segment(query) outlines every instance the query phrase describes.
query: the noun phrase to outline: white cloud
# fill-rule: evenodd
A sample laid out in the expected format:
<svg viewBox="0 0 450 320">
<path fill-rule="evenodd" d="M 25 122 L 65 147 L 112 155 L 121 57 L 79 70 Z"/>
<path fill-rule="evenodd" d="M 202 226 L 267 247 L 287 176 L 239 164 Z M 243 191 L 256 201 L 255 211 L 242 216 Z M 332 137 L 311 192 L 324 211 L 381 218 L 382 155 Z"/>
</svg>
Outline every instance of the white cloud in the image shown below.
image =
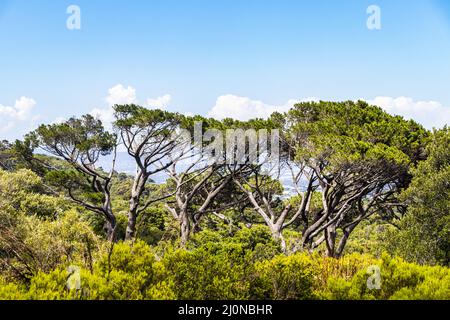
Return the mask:
<svg viewBox="0 0 450 320">
<path fill-rule="evenodd" d="M 20 121 L 27 120 L 32 110 L 36 104 L 35 100 L 25 97 L 21 97 L 20 99 L 15 101 L 15 105 L 13 107 L 0 105 L 0 114 L 3 117 L 7 117 L 11 119 Z"/>
<path fill-rule="evenodd" d="M 106 100 L 110 106 L 117 104 L 132 104 L 137 102 L 136 95 L 136 91 L 133 87 L 129 86 L 126 88 L 121 84 L 117 84 L 117 85 L 113 87 L 108 90 L 108 95 L 106 98 Z"/>
<path fill-rule="evenodd" d="M 159 97 L 155 99 L 147 99 L 147 104 L 146 106 L 150 108 L 165 109 L 170 105 L 172 99 L 171 95 L 167 94 L 166 95 Z"/>
<path fill-rule="evenodd" d="M 389 113 L 395 115 L 400 115 L 407 119 L 413 119 L 429 129 L 434 127 L 440 128 L 449 123 L 450 117 L 450 107 L 443 106 L 440 102 L 434 101 L 416 101 L 412 98 L 408 97 L 400 97 L 396 98 L 383 96 L 379 96 L 370 100 L 366 100 L 368 103 L 379 106 Z M 301 99 L 290 99 L 285 103 L 278 105 L 267 104 L 262 101 L 235 95 L 229 94 L 218 97 L 214 106 L 208 113 L 208 116 L 218 119 L 223 119 L 229 117 L 241 120 L 247 120 L 253 118 L 266 118 L 275 111 L 284 112 L 290 109 L 295 104 L 300 102 L 315 101 L 319 101 L 318 98 L 312 97 Z M 108 95 L 106 99 L 108 103 L 108 107 L 102 108 L 96 108 L 91 111 L 91 114 L 100 119 L 108 126 L 114 121 L 112 105 L 117 104 L 138 103 L 135 89 L 131 86 L 125 87 L 120 84 L 108 89 Z M 0 115 L 8 115 L 10 119 L 17 119 L 26 118 L 30 111 L 34 106 L 34 100 L 23 97 L 12 107 L 4 107 L 0 105 Z M 171 95 L 167 94 L 157 98 L 147 98 L 145 106 L 149 108 L 154 108 L 165 109 L 170 106 L 172 99 Z"/>
<path fill-rule="evenodd" d="M 95 108 L 89 113 L 95 118 L 101 120 L 104 125 L 109 129 L 111 129 L 111 125 L 114 120 L 114 111 L 112 107 L 113 106 L 110 106 L 106 108 Z"/>
<path fill-rule="evenodd" d="M 400 97 L 396 98 L 379 96 L 371 100 L 366 100 L 371 104 L 379 106 L 390 114 L 402 116 L 407 119 L 412 119 L 420 123 L 429 129 L 436 128 L 441 128 L 450 122 L 450 107 L 444 107 L 440 102 L 434 101 L 416 101 L 409 97 Z"/>
<path fill-rule="evenodd" d="M 36 120 L 39 116 L 33 114 L 32 112 L 37 102 L 33 99 L 25 97 L 22 97 L 15 101 L 14 106 L 5 106 L 0 104 L 0 131 L 5 132 L 10 130 L 14 128 L 20 123 L 32 122 L 32 121 Z"/>
<path fill-rule="evenodd" d="M 50 124 L 60 124 L 65 122 L 66 121 L 68 120 L 64 117 L 58 117 Z"/>
<path fill-rule="evenodd" d="M 253 100 L 247 97 L 242 97 L 230 94 L 224 95 L 218 97 L 215 105 L 208 114 L 209 117 L 215 118 L 220 120 L 229 117 L 245 121 L 254 118 L 266 118 L 276 111 L 280 112 L 284 112 L 292 108 L 294 104 L 301 102 L 312 101 L 317 101 L 318 99 L 313 97 L 299 100 L 297 99 L 292 99 L 285 103 L 277 106 L 268 104 L 258 100 Z"/>
<path fill-rule="evenodd" d="M 105 100 L 106 100 L 109 106 L 102 108 L 95 108 L 89 113 L 94 117 L 101 120 L 107 129 L 112 129 L 112 123 L 114 120 L 114 113 L 113 106 L 117 104 L 139 104 L 137 97 L 135 88 L 130 86 L 126 87 L 125 88 L 122 84 L 118 84 L 108 90 L 108 95 Z M 154 108 L 163 109 L 167 108 L 170 104 L 172 97 L 168 94 L 167 94 L 157 98 L 148 98 L 145 106 L 149 108 Z"/>
<path fill-rule="evenodd" d="M 400 115 L 407 119 L 413 119 L 429 129 L 436 128 L 441 128 L 450 122 L 450 107 L 443 106 L 440 102 L 434 101 L 416 101 L 412 98 L 408 97 L 400 97 L 396 98 L 379 96 L 371 100 L 362 99 L 367 101 L 371 104 L 379 106 L 389 113 L 395 115 Z M 247 97 L 242 97 L 230 94 L 218 96 L 215 106 L 209 111 L 208 116 L 219 119 L 230 117 L 242 120 L 247 120 L 253 118 L 266 118 L 275 111 L 284 112 L 288 110 L 295 104 L 300 102 L 315 101 L 319 101 L 319 99 L 313 97 L 302 99 L 290 99 L 287 103 L 276 106 L 257 100 L 253 100 Z"/>
</svg>

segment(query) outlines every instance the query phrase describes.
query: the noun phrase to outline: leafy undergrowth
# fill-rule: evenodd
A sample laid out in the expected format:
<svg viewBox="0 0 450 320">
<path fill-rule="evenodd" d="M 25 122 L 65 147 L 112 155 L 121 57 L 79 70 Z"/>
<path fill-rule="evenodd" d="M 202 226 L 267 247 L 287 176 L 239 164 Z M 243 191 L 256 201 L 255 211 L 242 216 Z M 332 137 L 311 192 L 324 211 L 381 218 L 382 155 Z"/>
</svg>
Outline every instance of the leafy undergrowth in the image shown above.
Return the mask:
<svg viewBox="0 0 450 320">
<path fill-rule="evenodd" d="M 254 233 L 244 232 L 236 241 L 215 239 L 198 246 L 194 242 L 189 249 L 178 249 L 174 247 L 165 247 L 163 251 L 139 241 L 134 243 L 118 243 L 112 249 L 106 247 L 91 268 L 82 267 L 74 268 L 73 262 L 63 264 L 48 273 L 40 272 L 33 276 L 28 284 L 20 284 L 10 280 L 0 279 L 0 299 L 31 299 L 35 300 L 48 299 L 116 300 L 125 299 L 181 299 L 206 300 L 223 299 L 229 300 L 242 299 L 408 299 L 450 299 L 450 268 L 435 266 L 421 266 L 385 255 L 378 259 L 367 255 L 355 254 L 348 255 L 339 260 L 325 257 L 318 254 L 298 253 L 288 256 L 280 254 L 270 239 L 260 235 L 258 242 L 254 242 Z M 379 287 L 371 289 L 370 283 L 376 274 L 370 270 L 380 270 Z"/>
</svg>

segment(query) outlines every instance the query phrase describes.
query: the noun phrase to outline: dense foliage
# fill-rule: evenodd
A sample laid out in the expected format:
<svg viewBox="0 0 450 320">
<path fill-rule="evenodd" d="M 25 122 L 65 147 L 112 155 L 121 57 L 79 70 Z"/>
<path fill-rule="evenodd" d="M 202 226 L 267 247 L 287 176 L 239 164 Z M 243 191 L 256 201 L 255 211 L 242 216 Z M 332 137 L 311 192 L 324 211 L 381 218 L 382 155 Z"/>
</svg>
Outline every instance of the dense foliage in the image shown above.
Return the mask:
<svg viewBox="0 0 450 320">
<path fill-rule="evenodd" d="M 259 242 L 259 247 L 251 251 L 250 243 L 243 242 L 242 235 L 236 235 L 237 239 L 232 238 L 221 241 L 206 242 L 201 246 L 190 250 L 166 248 L 164 254 L 142 242 L 116 244 L 110 253 L 107 248 L 91 269 L 85 268 L 78 269 L 80 287 L 70 287 L 71 268 L 66 263 L 47 273 L 39 272 L 30 280 L 28 285 L 1 280 L 0 299 L 156 299 L 188 299 L 192 300 L 215 299 L 363 299 L 450 299 L 450 269 L 442 267 L 421 266 L 384 255 L 379 259 L 368 256 L 356 254 L 349 255 L 339 260 L 314 254 L 300 253 L 288 256 L 279 253 L 268 243 Z M 381 289 L 368 289 L 370 265 L 378 265 L 381 270 Z"/>
<path fill-rule="evenodd" d="M 425 264 L 437 264 L 450 265 L 450 155 L 449 151 L 450 141 L 450 130 L 446 128 L 435 133 L 428 147 L 429 158 L 421 163 L 412 171 L 414 178 L 408 190 L 404 192 L 403 197 L 409 205 L 409 211 L 399 224 L 401 231 L 392 233 L 389 243 L 390 249 L 398 255 L 410 260 Z"/>
</svg>

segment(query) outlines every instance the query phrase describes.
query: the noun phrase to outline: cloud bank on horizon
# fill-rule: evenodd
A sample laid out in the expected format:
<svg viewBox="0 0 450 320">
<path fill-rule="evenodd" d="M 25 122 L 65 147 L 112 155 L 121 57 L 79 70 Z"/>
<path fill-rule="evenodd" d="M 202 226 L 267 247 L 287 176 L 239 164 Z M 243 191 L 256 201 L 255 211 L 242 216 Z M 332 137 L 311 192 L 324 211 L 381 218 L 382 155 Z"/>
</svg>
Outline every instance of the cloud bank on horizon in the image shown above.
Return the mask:
<svg viewBox="0 0 450 320">
<path fill-rule="evenodd" d="M 401 96 L 397 97 L 378 96 L 373 99 L 362 99 L 371 104 L 379 106 L 390 114 L 403 116 L 406 119 L 412 119 L 420 123 L 428 129 L 437 128 L 441 128 L 448 124 L 450 120 L 450 107 L 447 107 L 436 101 L 417 101 L 410 97 Z M 216 100 L 215 104 L 209 111 L 206 116 L 221 120 L 230 117 L 245 121 L 254 118 L 268 118 L 274 111 L 283 112 L 288 111 L 294 104 L 302 102 L 319 101 L 319 97 L 310 97 L 298 99 L 290 99 L 284 103 L 277 105 L 269 104 L 259 100 L 255 100 L 250 98 L 231 94 L 219 96 Z M 108 105 L 106 108 L 94 108 L 90 113 L 106 123 L 111 123 L 113 120 L 113 111 L 112 106 L 116 104 L 139 104 L 135 88 L 131 86 L 126 87 L 121 84 L 118 84 L 108 90 L 108 95 L 105 99 Z M 171 108 L 172 97 L 169 93 L 156 98 L 146 98 L 144 106 L 148 108 L 168 109 Z"/>
<path fill-rule="evenodd" d="M 372 99 L 362 99 L 369 103 L 380 107 L 390 114 L 403 116 L 406 119 L 412 119 L 420 123 L 429 129 L 436 128 L 441 128 L 448 124 L 450 120 L 450 107 L 447 107 L 436 101 L 417 101 L 410 97 L 395 97 L 379 96 Z M 302 102 L 319 101 L 319 97 L 310 97 L 298 99 L 290 99 L 286 102 L 278 105 L 269 104 L 259 100 L 255 100 L 250 98 L 231 94 L 219 96 L 216 100 L 215 104 L 209 111 L 206 116 L 221 120 L 230 117 L 245 121 L 254 118 L 266 118 L 275 111 L 282 112 L 288 111 L 294 104 Z M 105 99 L 109 105 L 107 108 L 94 108 L 91 113 L 105 122 L 111 122 L 113 118 L 113 113 L 112 106 L 115 104 L 139 103 L 137 97 L 135 88 L 130 86 L 126 87 L 121 84 L 119 84 L 108 90 L 108 95 Z M 157 98 L 148 98 L 144 104 L 145 107 L 152 108 L 167 109 L 171 108 L 172 96 L 167 94 Z"/>
<path fill-rule="evenodd" d="M 286 103 L 279 105 L 270 105 L 258 100 L 253 100 L 247 97 L 242 97 L 230 94 L 224 95 L 218 97 L 214 106 L 208 113 L 208 116 L 214 118 L 221 120 L 225 118 L 235 118 L 241 120 L 248 120 L 254 118 L 266 118 L 274 112 L 287 112 L 294 104 L 302 102 L 319 101 L 320 99 L 313 97 L 302 99 L 289 99 Z"/>
<path fill-rule="evenodd" d="M 361 99 L 380 107 L 390 114 L 402 116 L 406 119 L 412 119 L 420 123 L 428 129 L 441 128 L 449 124 L 450 116 L 450 108 L 437 101 L 417 101 L 410 97 L 397 97 L 379 96 L 372 99 Z M 311 97 L 299 99 L 291 99 L 284 103 L 277 105 L 267 103 L 246 97 L 230 94 L 219 96 L 216 100 L 215 105 L 207 112 L 206 116 L 221 120 L 230 117 L 244 121 L 253 118 L 266 118 L 275 111 L 282 112 L 288 111 L 294 104 L 302 102 L 319 101 L 318 97 Z M 171 94 L 166 94 L 156 98 L 147 98 L 141 104 L 134 87 L 117 84 L 108 90 L 108 94 L 104 99 L 104 107 L 94 107 L 89 113 L 103 121 L 109 129 L 114 119 L 112 106 L 116 104 L 140 104 L 148 108 L 169 109 L 173 110 Z M 36 121 L 41 118 L 37 107 L 37 103 L 34 99 L 22 96 L 11 106 L 0 104 L 0 134 L 9 136 L 26 133 L 27 130 L 31 130 L 37 125 Z M 51 123 L 56 123 L 64 121 L 65 117 L 59 117 Z M 13 138 L 21 138 L 17 136 Z"/>
<path fill-rule="evenodd" d="M 117 104 L 139 104 L 137 97 L 135 88 L 130 86 L 126 87 L 121 84 L 118 84 L 108 90 L 108 95 L 105 99 L 108 105 L 107 107 L 101 108 L 94 108 L 90 113 L 95 117 L 99 119 L 108 126 L 114 121 L 114 113 L 113 106 Z M 149 108 L 166 109 L 170 105 L 172 97 L 167 94 L 160 97 L 154 99 L 150 98 L 147 99 L 144 105 L 145 107 Z"/>
<path fill-rule="evenodd" d="M 373 105 L 379 106 L 388 113 L 401 116 L 408 120 L 412 119 L 420 123 L 428 129 L 437 128 L 441 128 L 448 124 L 450 120 L 450 107 L 443 106 L 440 102 L 434 101 L 415 101 L 413 98 L 401 96 L 396 98 L 383 96 L 379 96 L 372 99 L 362 99 Z M 246 120 L 257 117 L 260 118 L 266 118 L 275 111 L 284 112 L 288 110 L 295 104 L 301 102 L 319 101 L 321 99 L 314 97 L 299 99 L 291 99 L 286 103 L 277 106 L 264 103 L 260 101 L 229 94 L 218 97 L 215 105 L 208 114 L 208 116 L 219 119 L 223 119 L 229 117 L 233 117 L 242 120 Z"/>
<path fill-rule="evenodd" d="M 33 112 L 37 103 L 34 99 L 23 96 L 15 101 L 14 105 L 10 106 L 7 106 L 0 104 L 0 135 L 17 129 L 18 126 L 30 124 L 39 118 L 39 116 Z"/>
<path fill-rule="evenodd" d="M 435 101 L 416 101 L 409 97 L 400 97 L 396 98 L 379 96 L 372 100 L 366 100 L 371 104 L 379 106 L 390 114 L 403 116 L 406 119 L 412 119 L 420 123 L 428 129 L 437 128 L 442 128 L 450 123 L 450 107 L 446 107 L 439 102 Z"/>
</svg>

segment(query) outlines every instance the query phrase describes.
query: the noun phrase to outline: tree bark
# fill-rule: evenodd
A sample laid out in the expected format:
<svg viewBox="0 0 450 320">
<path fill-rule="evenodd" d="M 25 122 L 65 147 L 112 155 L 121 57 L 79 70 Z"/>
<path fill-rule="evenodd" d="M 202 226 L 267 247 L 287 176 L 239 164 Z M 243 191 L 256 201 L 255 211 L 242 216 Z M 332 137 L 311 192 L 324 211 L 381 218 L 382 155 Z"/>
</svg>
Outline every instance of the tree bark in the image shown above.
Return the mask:
<svg viewBox="0 0 450 320">
<path fill-rule="evenodd" d="M 327 251 L 327 256 L 333 258 L 337 257 L 336 256 L 335 246 L 336 236 L 336 231 L 334 227 L 327 227 L 325 231 L 325 239 Z"/>
<path fill-rule="evenodd" d="M 276 227 L 277 226 L 271 226 L 272 236 L 275 241 L 279 244 L 283 253 L 287 253 L 287 247 L 286 242 L 283 236 L 282 231 L 281 229 Z"/>
<path fill-rule="evenodd" d="M 105 229 L 108 241 L 113 242 L 117 241 L 117 224 L 116 219 L 114 215 L 110 216 L 108 216 L 105 225 Z"/>
<path fill-rule="evenodd" d="M 126 231 L 125 240 L 131 240 L 135 237 L 136 233 L 136 226 L 138 215 L 138 210 L 140 202 L 140 199 L 145 189 L 145 184 L 148 178 L 139 171 L 136 176 L 132 187 L 131 194 L 129 202 L 128 221 Z"/>
<path fill-rule="evenodd" d="M 181 243 L 182 247 L 186 247 L 190 237 L 191 228 L 190 227 L 190 222 L 187 210 L 182 210 L 180 213 L 180 235 Z"/>
</svg>

